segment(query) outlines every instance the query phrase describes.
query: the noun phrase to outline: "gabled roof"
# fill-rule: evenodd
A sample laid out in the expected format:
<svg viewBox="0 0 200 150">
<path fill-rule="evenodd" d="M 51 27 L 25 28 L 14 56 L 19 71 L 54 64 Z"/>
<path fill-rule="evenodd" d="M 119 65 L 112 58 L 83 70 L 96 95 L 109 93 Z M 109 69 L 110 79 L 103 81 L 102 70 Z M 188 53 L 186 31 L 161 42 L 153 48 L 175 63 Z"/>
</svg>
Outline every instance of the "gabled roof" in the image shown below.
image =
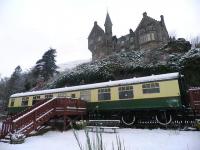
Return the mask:
<svg viewBox="0 0 200 150">
<path fill-rule="evenodd" d="M 138 26 L 137 25 L 136 32 L 140 27 L 144 26 L 148 26 L 146 25 L 150 23 L 160 24 L 160 21 L 158 21 L 146 15 L 148 14 L 145 12 L 143 13 L 143 17 L 141 21 Z"/>
<path fill-rule="evenodd" d="M 101 35 L 104 34 L 104 30 L 98 25 L 96 21 L 95 20 L 94 25 L 88 37 L 89 39 L 91 37 L 93 33 L 98 34 L 100 33 Z"/>
</svg>

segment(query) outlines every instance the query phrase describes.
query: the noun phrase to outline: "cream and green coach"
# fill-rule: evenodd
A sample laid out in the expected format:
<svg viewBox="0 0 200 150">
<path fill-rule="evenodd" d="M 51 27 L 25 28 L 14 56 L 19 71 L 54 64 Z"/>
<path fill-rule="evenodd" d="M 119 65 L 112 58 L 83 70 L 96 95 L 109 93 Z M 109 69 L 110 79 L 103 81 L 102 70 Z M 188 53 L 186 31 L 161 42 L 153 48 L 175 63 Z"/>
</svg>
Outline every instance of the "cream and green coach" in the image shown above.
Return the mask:
<svg viewBox="0 0 200 150">
<path fill-rule="evenodd" d="M 132 124 L 137 117 L 141 117 L 149 115 L 155 115 L 155 119 L 161 123 L 162 123 L 160 114 L 165 115 L 167 114 L 168 119 L 167 124 L 171 119 L 171 114 L 178 110 L 182 109 L 184 105 L 183 96 L 183 87 L 181 83 L 181 76 L 177 73 L 169 73 L 167 74 L 155 75 L 143 77 L 135 78 L 113 81 L 92 84 L 61 88 L 38 91 L 27 92 L 25 93 L 19 93 L 12 95 L 9 100 L 9 105 L 8 107 L 9 113 L 15 113 L 33 105 L 39 101 L 43 99 L 50 99 L 54 97 L 64 97 L 79 98 L 88 102 L 87 104 L 88 116 L 96 119 L 95 117 L 99 117 L 103 119 L 111 119 L 115 117 L 120 117 L 125 124 Z"/>
</svg>

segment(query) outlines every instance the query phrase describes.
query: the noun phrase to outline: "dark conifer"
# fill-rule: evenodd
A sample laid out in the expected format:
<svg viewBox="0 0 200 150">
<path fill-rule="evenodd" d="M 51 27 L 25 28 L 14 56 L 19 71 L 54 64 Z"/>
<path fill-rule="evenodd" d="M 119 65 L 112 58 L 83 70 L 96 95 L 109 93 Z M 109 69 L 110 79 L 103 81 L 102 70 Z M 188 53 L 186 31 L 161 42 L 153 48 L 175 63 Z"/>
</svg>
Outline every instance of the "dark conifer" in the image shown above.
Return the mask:
<svg viewBox="0 0 200 150">
<path fill-rule="evenodd" d="M 42 78 L 45 82 L 46 81 L 52 77 L 53 77 L 54 73 L 57 73 L 56 69 L 58 68 L 56 64 L 56 60 L 55 59 L 56 55 L 54 54 L 56 54 L 56 50 L 51 48 L 49 50 L 45 52 L 41 59 L 36 62 L 36 65 L 33 70 L 33 74 L 39 79 L 40 77 L 40 81 Z"/>
<path fill-rule="evenodd" d="M 24 89 L 23 84 L 24 84 L 23 80 L 23 76 L 21 67 L 19 66 L 17 66 L 11 76 L 9 80 L 8 79 L 8 84 L 7 86 L 8 90 L 6 96 L 7 98 L 12 94 L 19 92 L 22 92 Z"/>
</svg>

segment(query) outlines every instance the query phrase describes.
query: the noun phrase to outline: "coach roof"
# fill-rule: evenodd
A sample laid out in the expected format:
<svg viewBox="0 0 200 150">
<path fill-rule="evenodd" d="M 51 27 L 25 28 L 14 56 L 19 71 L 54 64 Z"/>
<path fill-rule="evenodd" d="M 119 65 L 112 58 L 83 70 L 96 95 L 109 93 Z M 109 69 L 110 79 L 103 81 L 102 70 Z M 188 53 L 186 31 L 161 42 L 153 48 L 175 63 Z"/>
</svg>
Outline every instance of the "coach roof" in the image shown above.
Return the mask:
<svg viewBox="0 0 200 150">
<path fill-rule="evenodd" d="M 54 93 L 59 93 L 63 92 L 72 91 L 82 90 L 98 88 L 105 87 L 117 86 L 131 84 L 141 83 L 148 82 L 160 81 L 164 80 L 177 79 L 179 77 L 179 73 L 177 72 L 175 73 L 171 73 L 158 75 L 154 75 L 142 77 L 127 79 L 112 81 L 105 82 L 99 83 L 90 84 L 77 86 L 68 87 L 52 89 L 37 91 L 28 92 L 22 93 L 18 93 L 11 95 L 11 98 L 18 97 L 28 96 L 35 95 L 49 94 Z"/>
</svg>

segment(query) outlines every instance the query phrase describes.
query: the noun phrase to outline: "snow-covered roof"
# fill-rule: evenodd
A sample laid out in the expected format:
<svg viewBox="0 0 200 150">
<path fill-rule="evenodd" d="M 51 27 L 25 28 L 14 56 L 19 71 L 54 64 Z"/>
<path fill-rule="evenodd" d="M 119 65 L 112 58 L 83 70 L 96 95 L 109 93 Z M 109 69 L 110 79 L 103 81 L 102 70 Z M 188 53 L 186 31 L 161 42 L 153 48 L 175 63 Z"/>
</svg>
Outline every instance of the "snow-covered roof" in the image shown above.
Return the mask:
<svg viewBox="0 0 200 150">
<path fill-rule="evenodd" d="M 18 97 L 34 95 L 48 94 L 53 93 L 57 93 L 70 91 L 74 91 L 88 89 L 98 88 L 105 87 L 117 86 L 130 84 L 134 84 L 147 82 L 151 82 L 164 80 L 177 79 L 179 77 L 179 73 L 175 72 L 177 73 L 171 73 L 158 75 L 154 75 L 143 77 L 134 78 L 121 80 L 105 82 L 99 83 L 91 84 L 76 86 L 60 88 L 52 89 L 37 91 L 28 92 L 22 93 L 17 93 L 10 96 L 12 97 Z"/>
</svg>

